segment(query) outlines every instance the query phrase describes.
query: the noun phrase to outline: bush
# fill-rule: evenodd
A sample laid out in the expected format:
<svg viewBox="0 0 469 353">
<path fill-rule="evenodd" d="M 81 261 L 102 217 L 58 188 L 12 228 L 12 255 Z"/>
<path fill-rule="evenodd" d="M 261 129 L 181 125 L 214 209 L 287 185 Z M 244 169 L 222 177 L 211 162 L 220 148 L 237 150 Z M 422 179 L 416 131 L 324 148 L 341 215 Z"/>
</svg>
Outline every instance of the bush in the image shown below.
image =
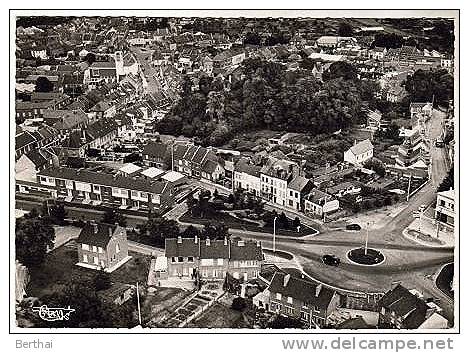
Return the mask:
<svg viewBox="0 0 469 353">
<path fill-rule="evenodd" d="M 231 308 L 238 311 L 242 311 L 246 308 L 247 304 L 245 299 L 241 297 L 238 297 L 234 298 L 232 303 Z"/>
</svg>

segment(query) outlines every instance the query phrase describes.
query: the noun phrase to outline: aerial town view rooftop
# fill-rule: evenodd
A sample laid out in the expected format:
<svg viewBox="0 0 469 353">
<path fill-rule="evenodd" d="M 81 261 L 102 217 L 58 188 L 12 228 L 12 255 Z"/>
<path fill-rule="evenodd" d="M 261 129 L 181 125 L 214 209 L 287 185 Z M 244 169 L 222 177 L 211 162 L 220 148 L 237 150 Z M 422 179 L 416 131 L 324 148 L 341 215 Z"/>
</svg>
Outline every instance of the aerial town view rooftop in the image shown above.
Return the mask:
<svg viewBox="0 0 469 353">
<path fill-rule="evenodd" d="M 150 17 L 16 16 L 15 58 L 14 125 L 15 245 L 15 322 L 17 328 L 274 329 L 413 329 L 451 329 L 457 325 L 454 308 L 458 284 L 454 263 L 459 240 L 454 165 L 458 166 L 458 120 L 454 76 L 458 71 L 454 18 L 417 16 L 412 18 L 216 17 Z"/>
</svg>

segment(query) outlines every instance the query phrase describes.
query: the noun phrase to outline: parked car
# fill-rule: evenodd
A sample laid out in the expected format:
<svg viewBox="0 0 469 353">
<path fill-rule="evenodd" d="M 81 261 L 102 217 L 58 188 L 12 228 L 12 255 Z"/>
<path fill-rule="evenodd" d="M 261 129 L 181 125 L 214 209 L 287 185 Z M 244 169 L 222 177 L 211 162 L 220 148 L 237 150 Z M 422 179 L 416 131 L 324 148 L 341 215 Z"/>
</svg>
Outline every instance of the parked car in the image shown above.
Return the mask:
<svg viewBox="0 0 469 353">
<path fill-rule="evenodd" d="M 347 224 L 346 226 L 346 230 L 353 230 L 357 231 L 361 230 L 361 226 L 358 224 Z"/>
<path fill-rule="evenodd" d="M 323 263 L 330 266 L 339 266 L 340 262 L 340 260 L 337 256 L 328 254 L 327 254 L 322 257 L 322 259 Z"/>
</svg>

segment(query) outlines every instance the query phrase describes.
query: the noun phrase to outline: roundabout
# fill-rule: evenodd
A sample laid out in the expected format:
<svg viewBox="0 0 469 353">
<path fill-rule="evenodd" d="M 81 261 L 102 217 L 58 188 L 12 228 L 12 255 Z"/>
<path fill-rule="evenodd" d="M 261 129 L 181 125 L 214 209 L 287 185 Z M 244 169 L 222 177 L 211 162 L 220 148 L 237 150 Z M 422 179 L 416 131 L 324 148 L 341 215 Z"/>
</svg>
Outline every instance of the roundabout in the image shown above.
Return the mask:
<svg viewBox="0 0 469 353">
<path fill-rule="evenodd" d="M 347 254 L 347 258 L 352 262 L 360 265 L 371 266 L 375 266 L 380 264 L 385 261 L 385 257 L 380 251 L 370 248 L 359 247 L 361 248 L 357 248 L 350 250 Z"/>
</svg>

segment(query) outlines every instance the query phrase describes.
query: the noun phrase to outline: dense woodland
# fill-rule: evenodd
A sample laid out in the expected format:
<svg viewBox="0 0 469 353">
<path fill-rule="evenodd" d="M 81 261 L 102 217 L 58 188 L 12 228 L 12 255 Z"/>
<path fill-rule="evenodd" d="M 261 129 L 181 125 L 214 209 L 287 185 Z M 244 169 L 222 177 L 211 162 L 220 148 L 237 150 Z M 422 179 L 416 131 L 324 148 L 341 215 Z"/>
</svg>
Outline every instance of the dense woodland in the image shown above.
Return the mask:
<svg viewBox="0 0 469 353">
<path fill-rule="evenodd" d="M 223 82 L 206 78 L 200 82 L 200 92 L 191 92 L 188 82 L 183 89 L 182 98 L 173 108 L 168 116 L 156 125 L 160 133 L 195 137 L 198 142 L 204 145 L 220 145 L 232 138 L 233 134 L 240 131 L 264 129 L 298 132 L 309 132 L 314 135 L 324 133 L 330 133 L 364 121 L 364 108 L 368 101 L 373 100 L 377 84 L 373 81 L 359 81 L 351 64 L 341 63 L 334 64 L 326 74 L 324 83 L 314 77 L 312 73 L 306 70 L 288 71 L 282 64 L 247 58 L 242 65 L 243 78 L 233 83 L 229 90 L 225 90 Z"/>
</svg>

